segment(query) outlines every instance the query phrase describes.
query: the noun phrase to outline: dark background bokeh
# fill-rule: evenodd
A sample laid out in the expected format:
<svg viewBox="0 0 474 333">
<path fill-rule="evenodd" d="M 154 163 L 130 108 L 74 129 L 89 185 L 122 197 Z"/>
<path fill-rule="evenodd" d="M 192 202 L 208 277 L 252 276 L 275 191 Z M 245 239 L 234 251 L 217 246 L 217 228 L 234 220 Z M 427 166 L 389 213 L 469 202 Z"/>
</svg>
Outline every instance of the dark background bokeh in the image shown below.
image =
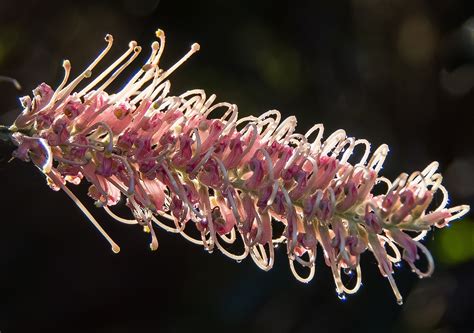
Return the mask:
<svg viewBox="0 0 474 333">
<path fill-rule="evenodd" d="M 77 75 L 104 45 L 103 36 L 111 32 L 116 42 L 112 54 L 119 55 L 130 39 L 138 40 L 147 55 L 157 27 L 167 32 L 167 47 L 162 64 L 169 66 L 187 51 L 193 41 L 201 43 L 201 50 L 172 77 L 172 93 L 179 94 L 189 89 L 202 88 L 223 100 L 238 104 L 241 115 L 258 114 L 276 107 L 286 116 L 295 115 L 299 119 L 298 129 L 302 133 L 315 123 L 324 122 L 327 134 L 342 127 L 352 136 L 367 138 L 374 146 L 386 142 L 392 150 L 382 173 L 393 179 L 402 171 L 418 171 L 434 159 L 440 162 L 452 204 L 474 203 L 474 154 L 472 149 L 474 96 L 474 2 L 449 0 L 263 1 L 219 1 L 123 0 L 104 2 L 52 2 L 44 1 L 0 1 L 0 74 L 16 78 L 23 86 L 21 93 L 6 83 L 1 83 L 0 122 L 8 125 L 19 111 L 18 99 L 43 81 L 55 87 L 62 78 L 61 60 L 70 59 Z M 271 272 L 260 271 L 249 258 L 238 265 L 216 251 L 211 255 L 177 236 L 158 231 L 160 249 L 150 253 L 147 236 L 136 227 L 117 224 L 92 205 L 82 185 L 76 190 L 123 250 L 117 256 L 64 193 L 50 191 L 40 173 L 33 166 L 2 156 L 1 173 L 0 274 L 0 332 L 8 332 L 209 332 L 473 332 L 474 226 L 472 215 L 446 229 L 432 232 L 426 240 L 438 266 L 432 279 L 420 280 L 404 265 L 395 275 L 406 301 L 403 307 L 397 305 L 386 280 L 381 277 L 372 254 L 363 256 L 364 286 L 344 303 L 337 298 L 330 273 L 319 254 L 316 277 L 307 285 L 295 281 L 290 272 L 283 249 L 278 250 L 276 265 Z"/>
</svg>

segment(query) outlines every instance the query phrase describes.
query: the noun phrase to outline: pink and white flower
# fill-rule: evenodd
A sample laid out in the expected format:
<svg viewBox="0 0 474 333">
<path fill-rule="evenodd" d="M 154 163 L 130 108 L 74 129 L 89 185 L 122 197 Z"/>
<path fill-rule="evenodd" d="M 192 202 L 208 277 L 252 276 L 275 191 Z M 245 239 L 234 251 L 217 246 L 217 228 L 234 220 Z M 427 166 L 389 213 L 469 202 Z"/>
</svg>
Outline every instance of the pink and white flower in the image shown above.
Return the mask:
<svg viewBox="0 0 474 333">
<path fill-rule="evenodd" d="M 249 255 L 261 269 L 270 270 L 274 262 L 274 246 L 285 244 L 291 270 L 299 281 L 308 282 L 314 277 L 317 245 L 322 248 L 326 264 L 332 269 L 338 295 L 355 293 L 361 285 L 360 255 L 367 250 L 374 254 L 382 275 L 387 277 L 400 305 L 403 301 L 392 276 L 394 264 L 404 259 L 420 277 L 431 275 L 434 266 L 431 254 L 420 240 L 434 226 L 440 228 L 468 213 L 468 205 L 447 208 L 448 197 L 435 161 L 419 173 L 402 174 L 392 182 L 378 175 L 388 153 L 387 145 L 381 145 L 371 154 L 368 140 L 349 137 L 340 129 L 323 139 L 324 125 L 317 124 L 304 134 L 295 133 L 296 120 L 293 116 L 282 121 L 279 111 L 271 110 L 257 117 L 251 116 L 239 119 L 237 105 L 224 102 L 215 104 L 216 95 L 207 96 L 203 90 L 194 89 L 177 96 L 170 95 L 169 75 L 199 49 L 199 44 L 193 44 L 189 52 L 169 69 L 160 68 L 160 61 L 165 45 L 165 34 L 159 29 L 148 60 L 120 90 L 113 93 L 106 89 L 142 50 L 134 41 L 130 42 L 128 50 L 80 91 L 76 89 L 84 80 L 92 78 L 94 68 L 106 55 L 113 43 L 112 36 L 106 35 L 107 47 L 78 77 L 68 83 L 71 66 L 68 60 L 63 63 L 65 78 L 55 90 L 43 82 L 33 92 L 33 98 L 26 96 L 21 99 L 24 110 L 10 128 L 13 141 L 18 147 L 14 154 L 16 158 L 34 163 L 46 176 L 51 187 L 66 192 L 110 243 L 115 253 L 119 248 L 69 188 L 67 183 L 79 184 L 84 179 L 90 184 L 89 196 L 118 222 L 141 225 L 151 236 L 150 247 L 155 251 L 159 245 L 154 229 L 156 225 L 169 232 L 178 234 L 210 251 L 216 247 L 230 258 L 240 261 Z M 120 218 L 111 209 L 123 197 L 134 218 Z M 341 277 L 341 269 L 353 271 L 357 275 L 355 286 L 345 286 Z M 386 194 L 371 195 L 373 187 L 381 182 L 387 185 Z M 427 256 L 428 268 L 423 272 L 415 266 L 421 255 Z M 440 192 L 443 198 L 439 206 L 429 209 L 435 192 Z M 356 148 L 364 151 L 362 159 L 356 160 L 351 155 Z M 295 266 L 295 261 L 309 272 L 304 277 Z M 273 226 L 281 222 L 285 229 L 277 235 Z M 235 249 L 234 242 L 241 245 L 241 253 L 231 253 L 229 248 Z"/>
</svg>

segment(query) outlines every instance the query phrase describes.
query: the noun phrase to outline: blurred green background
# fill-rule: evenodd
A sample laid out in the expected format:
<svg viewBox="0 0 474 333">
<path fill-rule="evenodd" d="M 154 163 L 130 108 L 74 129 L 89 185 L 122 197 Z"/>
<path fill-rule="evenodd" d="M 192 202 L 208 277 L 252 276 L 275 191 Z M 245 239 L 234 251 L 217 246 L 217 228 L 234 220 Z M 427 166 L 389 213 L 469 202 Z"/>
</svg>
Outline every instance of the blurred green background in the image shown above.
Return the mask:
<svg viewBox="0 0 474 333">
<path fill-rule="evenodd" d="M 381 173 L 392 179 L 402 172 L 420 170 L 434 159 L 440 162 L 452 204 L 474 204 L 474 154 L 472 149 L 474 94 L 474 2 L 449 0 L 255 1 L 206 1 L 134 0 L 65 2 L 44 1 L 0 1 L 0 74 L 16 78 L 24 87 L 20 92 L 6 83 L 1 84 L 0 123 L 9 125 L 20 111 L 18 99 L 43 81 L 55 87 L 62 78 L 61 60 L 70 59 L 76 75 L 100 52 L 106 32 L 116 37 L 112 55 L 119 55 L 133 38 L 144 47 L 140 60 L 146 59 L 156 28 L 164 29 L 168 39 L 162 64 L 170 66 L 197 40 L 202 50 L 172 76 L 172 93 L 177 94 L 199 87 L 217 95 L 219 100 L 238 104 L 242 116 L 277 108 L 285 116 L 296 115 L 300 133 L 322 121 L 328 134 L 343 127 L 349 135 L 368 139 L 375 146 L 386 142 L 392 150 Z M 103 212 L 94 209 L 83 185 L 76 189 L 123 250 L 116 256 L 64 194 L 52 192 L 34 166 L 2 157 L 1 171 L 3 216 L 0 225 L 0 332 L 144 332 L 439 332 L 471 332 L 474 328 L 474 223 L 472 215 L 443 230 L 434 230 L 425 240 L 435 257 L 437 267 L 433 278 L 420 280 L 404 265 L 396 271 L 396 279 L 407 302 L 401 307 L 397 305 L 386 280 L 380 276 L 373 256 L 367 253 L 362 260 L 364 284 L 360 291 L 343 302 L 337 298 L 330 273 L 319 254 L 316 278 L 305 286 L 292 278 L 283 249 L 278 251 L 273 271 L 263 273 L 248 259 L 238 265 L 215 251 L 212 255 L 174 235 L 158 231 L 160 249 L 151 254 L 146 236 L 137 228 L 114 224 Z M 124 73 L 121 86 L 133 70 Z"/>
</svg>

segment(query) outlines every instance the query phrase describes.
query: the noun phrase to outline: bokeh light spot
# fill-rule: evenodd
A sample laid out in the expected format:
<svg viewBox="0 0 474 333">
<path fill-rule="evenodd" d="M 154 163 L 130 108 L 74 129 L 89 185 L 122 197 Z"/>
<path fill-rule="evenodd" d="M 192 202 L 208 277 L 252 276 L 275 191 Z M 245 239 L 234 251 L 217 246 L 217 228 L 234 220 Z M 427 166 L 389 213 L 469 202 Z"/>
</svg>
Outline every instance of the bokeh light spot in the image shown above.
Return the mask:
<svg viewBox="0 0 474 333">
<path fill-rule="evenodd" d="M 469 260 L 474 259 L 474 221 L 467 219 L 460 221 L 454 222 L 450 228 L 445 228 L 442 233 L 439 233 L 435 239 L 436 241 L 437 256 L 443 263 L 452 265 L 461 263 Z"/>
<path fill-rule="evenodd" d="M 404 61 L 411 65 L 416 66 L 422 65 L 427 63 L 432 59 L 436 45 L 437 39 L 437 34 L 429 20 L 425 17 L 421 16 L 416 16 L 406 19 L 400 26 L 398 37 L 398 50 L 401 57 Z"/>
</svg>

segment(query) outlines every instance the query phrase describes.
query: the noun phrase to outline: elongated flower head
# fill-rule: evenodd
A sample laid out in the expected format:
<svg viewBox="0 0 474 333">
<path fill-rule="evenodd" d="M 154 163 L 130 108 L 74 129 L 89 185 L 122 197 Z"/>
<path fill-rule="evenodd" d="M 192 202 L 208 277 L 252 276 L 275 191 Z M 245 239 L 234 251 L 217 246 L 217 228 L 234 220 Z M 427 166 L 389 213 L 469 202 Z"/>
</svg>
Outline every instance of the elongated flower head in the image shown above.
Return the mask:
<svg viewBox="0 0 474 333">
<path fill-rule="evenodd" d="M 317 124 L 304 134 L 295 133 L 296 117 L 289 117 L 282 121 L 279 111 L 272 110 L 257 116 L 239 118 L 237 105 L 224 102 L 215 103 L 216 97 L 196 88 L 177 96 L 170 94 L 169 75 L 200 48 L 194 43 L 189 52 L 169 69 L 160 68 L 160 61 L 165 45 L 165 34 L 158 29 L 147 61 L 120 90 L 112 93 L 107 88 L 140 53 L 141 49 L 133 40 L 125 52 L 100 74 L 95 77 L 94 69 L 112 47 L 113 37 L 107 34 L 105 50 L 76 78 L 70 81 L 71 62 L 64 60 L 64 79 L 55 90 L 43 82 L 28 96 L 20 98 L 24 109 L 10 128 L 12 138 L 17 147 L 13 157 L 32 162 L 44 173 L 51 188 L 65 191 L 110 243 L 115 253 L 119 248 L 69 188 L 68 184 L 78 185 L 83 179 L 89 183 L 89 196 L 115 220 L 127 224 L 137 224 L 150 234 L 150 249 L 157 250 L 158 242 L 154 229 L 158 226 L 169 232 L 178 234 L 211 252 L 215 247 L 237 262 L 249 256 L 261 269 L 270 270 L 274 262 L 274 248 L 284 243 L 292 273 L 302 282 L 308 282 L 314 277 L 317 248 L 321 249 L 326 265 L 331 269 L 339 297 L 357 292 L 362 282 L 360 255 L 368 250 L 375 256 L 382 275 L 387 278 L 399 304 L 403 301 L 393 278 L 394 266 L 404 259 L 419 277 L 431 276 L 434 266 L 432 256 L 421 240 L 432 227 L 442 228 L 467 213 L 470 207 L 464 205 L 447 208 L 448 196 L 435 161 L 419 172 L 401 174 L 393 182 L 379 175 L 388 152 L 388 145 L 382 145 L 372 152 L 369 141 L 347 136 L 344 130 L 338 130 L 323 139 L 324 125 Z M 131 217 L 120 217 L 111 210 L 119 203 L 125 203 L 132 213 Z M 350 286 L 344 282 L 341 271 L 357 275 Z M 373 187 L 378 184 L 386 187 L 385 194 L 373 195 Z M 423 255 L 429 264 L 425 270 L 418 269 L 417 263 Z M 433 208 L 433 195 L 441 193 L 441 203 Z"/>
</svg>

